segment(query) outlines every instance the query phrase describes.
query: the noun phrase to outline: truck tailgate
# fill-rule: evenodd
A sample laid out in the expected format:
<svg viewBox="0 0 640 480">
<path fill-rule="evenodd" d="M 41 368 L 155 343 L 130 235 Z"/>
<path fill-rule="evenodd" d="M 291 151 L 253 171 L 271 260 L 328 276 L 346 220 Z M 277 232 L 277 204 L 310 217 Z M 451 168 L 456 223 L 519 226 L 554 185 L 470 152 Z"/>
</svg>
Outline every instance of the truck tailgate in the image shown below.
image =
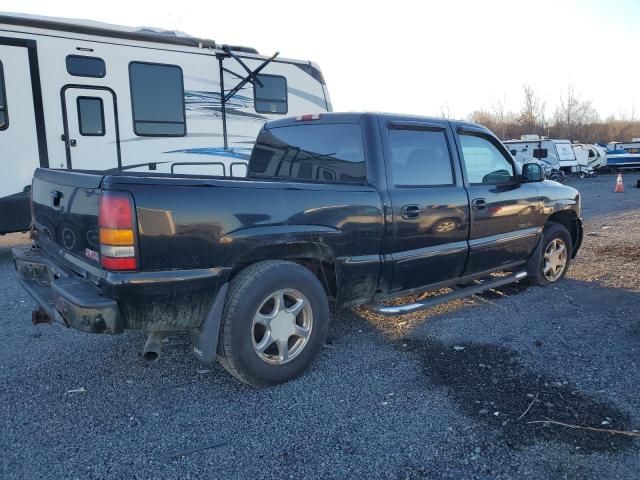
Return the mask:
<svg viewBox="0 0 640 480">
<path fill-rule="evenodd" d="M 100 187 L 104 175 L 97 173 L 74 172 L 45 169 L 37 169 L 34 175 L 32 189 L 32 212 L 34 223 L 34 232 L 36 244 L 49 252 L 68 253 L 93 265 L 99 267 L 99 249 L 98 223 Z"/>
</svg>

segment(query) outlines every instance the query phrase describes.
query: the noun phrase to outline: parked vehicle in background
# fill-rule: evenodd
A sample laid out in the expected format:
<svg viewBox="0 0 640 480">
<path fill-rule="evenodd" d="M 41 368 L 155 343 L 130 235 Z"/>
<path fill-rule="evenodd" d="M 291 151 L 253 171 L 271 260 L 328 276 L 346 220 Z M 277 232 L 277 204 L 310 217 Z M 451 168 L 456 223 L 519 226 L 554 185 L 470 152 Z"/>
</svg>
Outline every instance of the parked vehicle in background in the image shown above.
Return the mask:
<svg viewBox="0 0 640 480">
<path fill-rule="evenodd" d="M 611 142 L 607 144 L 607 167 L 614 170 L 621 169 L 636 169 L 640 168 L 640 139 L 634 139 L 630 142 Z"/>
<path fill-rule="evenodd" d="M 550 139 L 536 135 L 524 135 L 518 140 L 516 139 L 504 141 L 511 154 L 517 159 L 521 156 L 526 157 L 532 157 L 547 162 L 553 168 L 562 170 L 566 175 L 575 174 L 580 174 L 587 175 L 593 173 L 591 168 L 579 164 L 574 153 L 570 140 Z"/>
<path fill-rule="evenodd" d="M 246 165 L 256 135 L 265 121 L 289 115 L 324 112 L 332 108 L 320 69 L 310 61 L 283 59 L 276 55 L 260 55 L 254 48 L 222 45 L 212 40 L 197 38 L 178 32 L 144 28 L 136 29 L 88 21 L 46 18 L 26 15 L 0 14 L 0 165 L 6 173 L 0 181 L 0 233 L 26 230 L 29 226 L 28 190 L 35 167 L 77 170 L 126 170 L 246 176 Z"/>
<path fill-rule="evenodd" d="M 577 160 L 580 165 L 593 169 L 594 171 L 606 166 L 607 162 L 606 149 L 594 144 L 572 143 L 572 147 Z"/>
<path fill-rule="evenodd" d="M 552 164 L 543 159 L 539 159 L 522 153 L 516 156 L 512 155 L 515 150 L 510 151 L 515 162 L 521 167 L 527 163 L 536 163 L 540 165 L 544 172 L 545 178 L 560 183 L 564 183 L 566 177 L 565 173 L 556 166 L 552 166 Z"/>
<path fill-rule="evenodd" d="M 365 304 L 378 314 L 393 315 L 418 311 L 433 305 L 527 278 L 539 285 L 554 283 L 562 278 L 581 244 L 580 195 L 575 189 L 545 180 L 539 164 L 526 164 L 519 168 L 497 137 L 480 125 L 441 119 L 383 114 L 325 114 L 305 115 L 266 123 L 260 133 L 250 156 L 248 179 L 161 174 L 150 172 L 73 172 L 38 169 L 33 180 L 34 245 L 12 250 L 19 280 L 42 308 L 34 313 L 35 322 L 54 319 L 90 333 L 118 333 L 131 328 L 150 332 L 143 356 L 152 359 L 160 355 L 160 337 L 176 331 L 193 331 L 193 352 L 205 362 L 217 357 L 227 370 L 241 380 L 254 385 L 282 383 L 305 370 L 322 348 L 329 322 L 329 297 L 338 308 Z M 386 305 L 388 299 L 448 287 L 452 292 L 401 305 Z"/>
</svg>

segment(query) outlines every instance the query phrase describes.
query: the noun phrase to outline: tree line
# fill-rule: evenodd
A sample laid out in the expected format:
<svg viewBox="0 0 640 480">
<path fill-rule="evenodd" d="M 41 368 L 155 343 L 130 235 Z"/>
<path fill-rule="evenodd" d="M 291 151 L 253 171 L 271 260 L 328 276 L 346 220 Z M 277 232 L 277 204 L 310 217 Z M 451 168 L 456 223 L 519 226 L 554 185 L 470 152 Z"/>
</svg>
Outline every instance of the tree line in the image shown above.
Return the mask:
<svg viewBox="0 0 640 480">
<path fill-rule="evenodd" d="M 547 117 L 546 103 L 539 97 L 529 85 L 523 85 L 523 96 L 520 110 L 516 112 L 507 110 L 504 99 L 494 101 L 490 108 L 474 111 L 469 116 L 469 120 L 483 125 L 490 129 L 503 140 L 518 139 L 525 134 L 536 134 L 553 138 L 559 138 L 588 143 L 606 143 L 610 141 L 629 141 L 633 138 L 640 138 L 640 120 L 635 117 L 635 108 L 628 114 L 623 114 L 602 119 L 589 100 L 583 99 L 571 84 L 562 95 L 551 116 Z"/>
</svg>

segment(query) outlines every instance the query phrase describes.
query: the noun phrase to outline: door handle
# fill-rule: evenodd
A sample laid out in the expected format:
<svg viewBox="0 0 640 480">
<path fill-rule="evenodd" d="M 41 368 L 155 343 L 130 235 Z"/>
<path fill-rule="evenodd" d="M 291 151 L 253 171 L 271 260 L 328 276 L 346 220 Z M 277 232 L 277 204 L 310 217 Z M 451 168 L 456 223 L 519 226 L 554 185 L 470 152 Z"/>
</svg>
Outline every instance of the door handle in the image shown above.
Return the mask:
<svg viewBox="0 0 640 480">
<path fill-rule="evenodd" d="M 401 208 L 402 218 L 405 219 L 415 219 L 421 217 L 422 213 L 422 208 L 418 205 L 406 205 Z"/>
<path fill-rule="evenodd" d="M 473 210 L 478 211 L 482 211 L 486 209 L 487 203 L 486 205 L 486 200 L 483 198 L 476 198 L 478 199 L 473 199 L 471 203 L 472 205 Z"/>
<path fill-rule="evenodd" d="M 55 191 L 55 190 L 50 192 L 51 198 L 52 207 L 55 209 L 59 209 L 60 207 L 61 200 L 64 194 L 60 191 Z"/>
</svg>

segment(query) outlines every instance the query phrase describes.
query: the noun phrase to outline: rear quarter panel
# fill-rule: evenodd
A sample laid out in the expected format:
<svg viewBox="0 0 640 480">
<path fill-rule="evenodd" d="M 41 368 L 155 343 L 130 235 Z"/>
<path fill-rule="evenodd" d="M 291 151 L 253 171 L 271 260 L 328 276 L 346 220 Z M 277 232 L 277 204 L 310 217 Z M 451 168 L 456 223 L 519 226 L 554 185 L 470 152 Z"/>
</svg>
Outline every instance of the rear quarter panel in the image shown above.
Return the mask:
<svg viewBox="0 0 640 480">
<path fill-rule="evenodd" d="M 221 267 L 231 269 L 249 258 L 282 258 L 287 249 L 303 245 L 309 247 L 314 257 L 335 264 L 337 276 L 342 288 L 349 286 L 349 291 L 342 291 L 341 302 L 349 302 L 359 298 L 369 298 L 376 287 L 379 271 L 379 256 L 383 225 L 380 195 L 375 188 L 366 186 L 243 181 L 214 181 L 195 184 L 174 184 L 170 179 L 152 184 L 129 184 L 125 188 L 134 194 L 138 220 L 140 265 L 143 271 L 179 269 L 183 270 Z"/>
</svg>

